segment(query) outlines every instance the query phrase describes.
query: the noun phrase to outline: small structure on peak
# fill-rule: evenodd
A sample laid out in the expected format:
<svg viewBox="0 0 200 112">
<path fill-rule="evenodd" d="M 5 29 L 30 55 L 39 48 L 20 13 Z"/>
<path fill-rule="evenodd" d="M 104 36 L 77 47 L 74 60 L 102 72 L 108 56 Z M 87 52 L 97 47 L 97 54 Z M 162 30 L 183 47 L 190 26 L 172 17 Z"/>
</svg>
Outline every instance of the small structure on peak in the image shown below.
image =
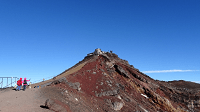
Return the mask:
<svg viewBox="0 0 200 112">
<path fill-rule="evenodd" d="M 101 55 L 107 52 L 103 51 L 102 52 L 100 48 L 96 48 L 98 49 L 94 49 L 96 50 L 92 53 L 87 54 L 87 56 L 96 55 Z"/>
<path fill-rule="evenodd" d="M 92 53 L 95 55 L 99 55 L 103 53 L 100 48 L 99 48 L 95 49 L 96 50 Z"/>
</svg>

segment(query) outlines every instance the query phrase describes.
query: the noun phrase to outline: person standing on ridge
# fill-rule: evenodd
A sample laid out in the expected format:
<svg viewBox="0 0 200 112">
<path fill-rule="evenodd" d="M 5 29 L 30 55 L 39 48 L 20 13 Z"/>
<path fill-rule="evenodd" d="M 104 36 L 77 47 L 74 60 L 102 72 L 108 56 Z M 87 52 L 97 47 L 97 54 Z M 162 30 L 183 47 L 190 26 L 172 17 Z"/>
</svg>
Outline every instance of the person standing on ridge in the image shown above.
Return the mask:
<svg viewBox="0 0 200 112">
<path fill-rule="evenodd" d="M 23 86 L 23 91 L 25 91 L 27 84 L 28 81 L 29 81 L 31 80 L 27 80 L 26 79 L 25 77 L 23 81 L 22 80 Z"/>
<path fill-rule="evenodd" d="M 21 79 L 17 81 L 17 86 L 16 91 L 20 91 L 22 84 L 22 78 L 19 78 Z"/>
</svg>

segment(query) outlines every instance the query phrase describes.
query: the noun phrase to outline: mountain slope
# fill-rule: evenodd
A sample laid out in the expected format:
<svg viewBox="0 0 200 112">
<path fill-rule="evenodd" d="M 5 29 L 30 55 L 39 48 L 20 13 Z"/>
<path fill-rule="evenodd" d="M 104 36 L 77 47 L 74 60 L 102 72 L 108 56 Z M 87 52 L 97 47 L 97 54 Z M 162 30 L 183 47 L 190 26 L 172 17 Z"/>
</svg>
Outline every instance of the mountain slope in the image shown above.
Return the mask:
<svg viewBox="0 0 200 112">
<path fill-rule="evenodd" d="M 194 112 L 200 111 L 199 90 L 199 84 L 193 84 L 192 88 L 189 86 L 184 88 L 184 84 L 189 84 L 184 82 L 180 84 L 179 83 L 171 82 L 156 81 L 141 72 L 128 63 L 128 61 L 120 59 L 117 55 L 111 52 L 104 52 L 97 48 L 94 53 L 91 53 L 86 56 L 84 60 L 80 62 L 71 68 L 65 71 L 51 80 L 36 84 L 33 86 L 39 86 L 43 87 L 42 92 L 42 96 L 48 99 L 45 104 L 48 109 L 56 111 L 69 111 L 74 112 L 78 111 L 85 112 L 112 112 L 116 111 L 127 112 L 133 112 L 140 111 L 145 112 L 166 111 L 171 112 L 178 111 L 176 112 L 196 111 Z"/>
</svg>

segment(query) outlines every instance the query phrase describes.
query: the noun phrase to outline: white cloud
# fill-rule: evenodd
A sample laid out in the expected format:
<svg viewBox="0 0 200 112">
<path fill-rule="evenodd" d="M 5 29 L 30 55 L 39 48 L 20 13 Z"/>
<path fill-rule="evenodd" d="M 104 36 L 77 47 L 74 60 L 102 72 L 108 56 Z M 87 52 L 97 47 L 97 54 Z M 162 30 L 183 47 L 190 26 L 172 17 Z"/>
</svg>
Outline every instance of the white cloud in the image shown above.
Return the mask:
<svg viewBox="0 0 200 112">
<path fill-rule="evenodd" d="M 200 71 L 198 70 L 155 70 L 151 71 L 141 71 L 144 73 L 163 73 L 176 72 L 187 72 Z"/>
<path fill-rule="evenodd" d="M 191 81 L 199 84 L 200 84 L 200 81 Z"/>
</svg>

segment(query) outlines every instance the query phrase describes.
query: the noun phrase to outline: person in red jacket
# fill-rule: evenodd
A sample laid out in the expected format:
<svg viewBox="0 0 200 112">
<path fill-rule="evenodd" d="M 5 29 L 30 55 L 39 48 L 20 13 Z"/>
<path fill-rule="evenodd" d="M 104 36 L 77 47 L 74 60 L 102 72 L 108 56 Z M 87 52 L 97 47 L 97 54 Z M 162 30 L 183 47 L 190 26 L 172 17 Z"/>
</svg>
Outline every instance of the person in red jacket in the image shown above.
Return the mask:
<svg viewBox="0 0 200 112">
<path fill-rule="evenodd" d="M 31 80 L 28 80 L 25 78 L 24 79 L 22 82 L 23 84 L 23 91 L 25 91 L 27 84 L 27 82 Z"/>
<path fill-rule="evenodd" d="M 17 81 L 17 85 L 18 85 L 16 89 L 16 91 L 20 91 L 22 84 L 22 78 L 19 78 L 21 79 Z"/>
</svg>

